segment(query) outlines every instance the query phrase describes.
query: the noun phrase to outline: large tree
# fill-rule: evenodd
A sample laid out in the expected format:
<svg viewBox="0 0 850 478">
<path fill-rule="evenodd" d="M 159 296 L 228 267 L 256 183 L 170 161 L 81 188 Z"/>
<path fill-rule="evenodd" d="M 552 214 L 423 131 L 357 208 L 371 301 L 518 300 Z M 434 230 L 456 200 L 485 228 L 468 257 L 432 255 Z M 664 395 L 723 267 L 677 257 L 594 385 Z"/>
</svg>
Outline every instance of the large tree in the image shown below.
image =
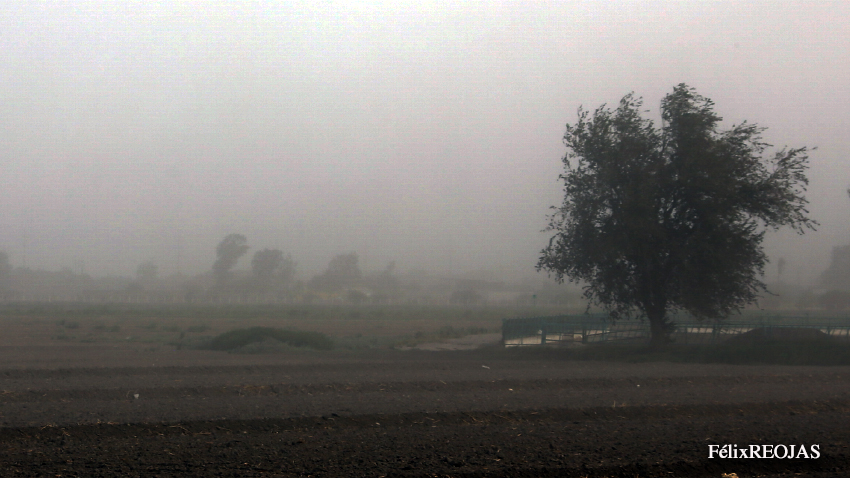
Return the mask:
<svg viewBox="0 0 850 478">
<path fill-rule="evenodd" d="M 580 107 L 577 124 L 567 125 L 564 141 L 568 151 L 563 160 L 564 202 L 551 217 L 547 230 L 555 233 L 542 253 L 536 268 L 550 272 L 560 283 L 566 280 L 585 283 L 584 296 L 616 318 L 648 318 L 654 346 L 667 342 L 675 328 L 668 313 L 681 309 L 700 319 L 722 319 L 755 301 L 766 288 L 761 278 L 767 259 L 762 246 L 765 230 L 789 226 L 801 234 L 818 224 L 808 217 L 806 193 L 808 161 L 807 148 L 786 148 L 765 157 L 768 146 L 760 137 L 764 129 L 746 122 L 721 131 L 713 102 L 681 83 L 661 103 L 662 127 L 642 117 L 642 100 L 629 93 L 614 111 L 603 105 L 591 114 Z"/>
<path fill-rule="evenodd" d="M 218 289 L 224 289 L 230 280 L 231 274 L 231 269 L 236 265 L 238 261 L 249 249 L 246 237 L 240 234 L 229 234 L 219 243 L 216 249 L 217 258 L 213 266 L 213 271 L 216 281 L 216 285 Z"/>
<path fill-rule="evenodd" d="M 285 256 L 280 250 L 274 249 L 266 249 L 255 252 L 251 263 L 253 275 L 253 285 L 256 290 L 266 293 L 272 291 L 280 292 L 279 289 L 289 284 L 295 273 L 296 264 L 289 255 Z"/>
<path fill-rule="evenodd" d="M 326 271 L 322 274 L 313 278 L 313 285 L 321 289 L 330 290 L 338 290 L 354 286 L 358 284 L 362 277 L 362 273 L 359 267 L 359 258 L 355 251 L 347 254 L 339 254 L 332 258 L 329 263 Z"/>
</svg>

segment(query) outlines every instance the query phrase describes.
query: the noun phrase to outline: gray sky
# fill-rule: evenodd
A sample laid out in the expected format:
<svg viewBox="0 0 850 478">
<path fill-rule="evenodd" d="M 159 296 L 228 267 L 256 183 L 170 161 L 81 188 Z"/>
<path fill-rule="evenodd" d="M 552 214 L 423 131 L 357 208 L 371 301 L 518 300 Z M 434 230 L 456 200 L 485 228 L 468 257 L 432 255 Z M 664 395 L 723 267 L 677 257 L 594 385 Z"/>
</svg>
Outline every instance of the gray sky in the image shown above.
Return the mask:
<svg viewBox="0 0 850 478">
<path fill-rule="evenodd" d="M 323 268 L 334 254 L 356 250 L 370 270 L 396 259 L 400 268 L 461 271 L 479 269 L 529 274 L 548 236 L 541 232 L 550 205 L 560 204 L 564 124 L 575 122 L 578 105 L 594 108 L 634 90 L 657 118 L 659 99 L 683 81 L 714 101 L 727 126 L 745 120 L 769 127 L 765 139 L 778 146 L 819 146 L 811 160 L 811 212 L 823 227 L 801 238 L 792 233 L 773 234 L 767 244 L 772 257 L 785 256 L 792 279 L 811 280 L 827 266 L 831 246 L 850 243 L 850 165 L 850 80 L 850 2 L 713 2 L 649 3 L 645 2 L 467 3 L 92 2 L 6 2 L 0 9 L 0 245 L 18 266 L 52 269 L 84 266 L 89 273 L 130 275 L 141 261 L 154 257 L 163 275 L 178 271 L 193 273 L 211 268 L 216 243 L 228 232 L 244 233 L 254 250 L 272 246 L 292 255 L 306 276 Z"/>
</svg>

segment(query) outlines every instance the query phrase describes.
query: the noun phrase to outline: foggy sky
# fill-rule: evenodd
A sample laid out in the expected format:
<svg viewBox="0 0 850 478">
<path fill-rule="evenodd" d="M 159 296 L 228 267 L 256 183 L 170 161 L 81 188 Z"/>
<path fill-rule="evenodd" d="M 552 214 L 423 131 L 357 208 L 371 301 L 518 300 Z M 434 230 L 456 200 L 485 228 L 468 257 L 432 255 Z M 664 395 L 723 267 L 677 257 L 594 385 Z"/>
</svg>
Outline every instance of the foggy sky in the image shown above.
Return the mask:
<svg viewBox="0 0 850 478">
<path fill-rule="evenodd" d="M 74 2 L 6 2 L 0 9 L 0 246 L 16 265 L 55 270 L 65 266 L 95 274 L 131 275 L 140 262 L 154 258 L 162 275 L 210 270 L 216 245 L 227 233 L 245 233 L 253 252 L 270 246 L 292 255 L 305 275 L 320 271 L 334 254 L 357 250 L 364 269 L 380 269 L 392 259 L 401 268 L 456 272 L 481 269 L 529 275 L 549 235 L 542 233 L 550 206 L 561 203 L 562 137 L 580 105 L 593 109 L 635 90 L 656 119 L 660 99 L 682 81 L 713 100 L 727 127 L 745 120 L 769 127 L 764 139 L 778 146 L 818 146 L 811 156 L 811 213 L 822 227 L 800 238 L 790 231 L 768 236 L 770 257 L 788 259 L 786 277 L 810 282 L 827 266 L 832 246 L 850 243 L 849 155 L 850 71 L 850 2 L 492 3 L 235 2 Z"/>
</svg>

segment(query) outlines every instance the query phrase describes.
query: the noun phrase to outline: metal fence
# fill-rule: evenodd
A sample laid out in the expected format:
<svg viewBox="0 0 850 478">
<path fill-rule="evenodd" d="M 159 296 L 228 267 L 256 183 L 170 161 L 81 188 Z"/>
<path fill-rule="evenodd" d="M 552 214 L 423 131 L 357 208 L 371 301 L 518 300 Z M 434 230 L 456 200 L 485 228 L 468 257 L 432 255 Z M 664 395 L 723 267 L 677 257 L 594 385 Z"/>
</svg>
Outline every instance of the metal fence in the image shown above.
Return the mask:
<svg viewBox="0 0 850 478">
<path fill-rule="evenodd" d="M 526 318 L 504 319 L 502 325 L 503 345 L 514 346 L 579 343 L 583 344 L 607 342 L 620 343 L 647 343 L 650 338 L 649 322 L 637 320 L 612 320 L 606 315 L 584 314 Z M 676 315 L 672 317 L 677 327 L 672 335 L 674 342 L 682 344 L 715 344 L 757 329 L 765 337 L 785 337 L 789 334 L 800 336 L 828 336 L 850 340 L 850 317 L 823 317 L 764 315 L 740 315 L 723 321 L 699 321 L 687 315 Z"/>
</svg>

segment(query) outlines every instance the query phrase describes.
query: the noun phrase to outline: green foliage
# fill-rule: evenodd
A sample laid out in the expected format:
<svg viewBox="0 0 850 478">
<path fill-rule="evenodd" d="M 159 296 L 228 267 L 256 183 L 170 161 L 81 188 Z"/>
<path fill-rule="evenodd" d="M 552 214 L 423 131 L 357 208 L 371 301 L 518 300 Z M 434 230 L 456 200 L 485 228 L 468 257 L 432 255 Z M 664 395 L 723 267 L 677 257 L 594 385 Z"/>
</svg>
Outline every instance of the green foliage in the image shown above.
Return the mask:
<svg viewBox="0 0 850 478">
<path fill-rule="evenodd" d="M 681 345 L 672 344 L 660 348 L 654 347 L 626 345 L 595 345 L 575 348 L 555 350 L 547 347 L 516 347 L 505 350 L 507 354 L 520 358 L 525 357 L 529 358 L 556 355 L 561 359 L 583 361 L 587 360 L 635 363 L 662 362 L 687 363 L 763 364 L 810 366 L 835 366 L 850 365 L 850 344 L 836 342 L 807 341 L 794 343 L 780 342 L 770 342 L 755 344 Z"/>
<path fill-rule="evenodd" d="M 217 259 L 213 266 L 213 272 L 216 279 L 216 283 L 219 288 L 225 287 L 230 278 L 231 270 L 237 263 L 240 258 L 247 252 L 249 248 L 246 237 L 240 234 L 229 234 L 219 243 L 216 249 Z"/>
<path fill-rule="evenodd" d="M 277 291 L 290 284 L 296 271 L 296 264 L 288 254 L 285 258 L 283 254 L 280 250 L 274 249 L 266 249 L 255 252 L 252 260 L 253 288 L 257 291 L 264 292 Z"/>
<path fill-rule="evenodd" d="M 585 298 L 617 317 L 648 317 L 654 344 L 664 343 L 674 328 L 667 314 L 681 309 L 700 319 L 724 318 L 756 300 L 766 286 L 760 281 L 767 259 L 762 247 L 765 229 L 789 226 L 801 233 L 817 224 L 806 216 L 807 148 L 783 149 L 767 160 L 762 157 L 767 147 L 760 136 L 764 129 L 745 122 L 726 131 L 719 130 L 713 102 L 681 83 L 661 101 L 662 127 L 657 129 L 652 121 L 642 118 L 642 100 L 630 94 L 624 97 L 615 111 L 600 106 L 592 115 L 580 108 L 577 124 L 567 126 L 564 141 L 568 149 L 564 161 L 565 200 L 552 216 L 547 230 L 555 232 L 536 267 L 555 275 L 555 279 L 586 283 Z"/>
<path fill-rule="evenodd" d="M 285 344 L 295 347 L 306 347 L 321 350 L 329 350 L 333 348 L 333 343 L 327 335 L 317 332 L 300 331 L 267 327 L 250 327 L 252 328 L 237 329 L 223 333 L 213 338 L 203 348 L 215 350 L 231 351 L 253 343 L 273 339 Z"/>
<path fill-rule="evenodd" d="M 359 267 L 359 258 L 355 251 L 347 254 L 340 254 L 331 259 L 329 263 L 326 271 L 322 274 L 313 278 L 311 282 L 313 286 L 319 289 L 330 290 L 339 290 L 348 287 L 356 286 L 361 281 L 362 273 Z"/>
<path fill-rule="evenodd" d="M 431 342 L 437 342 L 450 339 L 466 337 L 470 335 L 474 335 L 490 333 L 499 331 L 498 328 L 491 329 L 483 327 L 474 327 L 476 326 L 465 327 L 443 326 L 435 332 L 429 333 L 418 331 L 411 337 L 407 337 L 394 343 L 394 347 L 411 347 L 419 344 Z"/>
</svg>

